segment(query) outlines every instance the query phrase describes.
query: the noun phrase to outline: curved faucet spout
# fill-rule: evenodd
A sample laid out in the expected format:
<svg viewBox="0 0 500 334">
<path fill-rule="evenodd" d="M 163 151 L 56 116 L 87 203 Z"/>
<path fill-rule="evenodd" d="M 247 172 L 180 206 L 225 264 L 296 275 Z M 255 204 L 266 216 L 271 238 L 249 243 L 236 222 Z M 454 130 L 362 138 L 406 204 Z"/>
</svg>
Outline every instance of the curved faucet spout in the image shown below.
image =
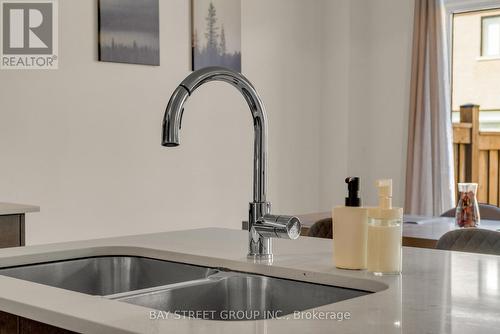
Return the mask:
<svg viewBox="0 0 500 334">
<path fill-rule="evenodd" d="M 256 90 L 247 78 L 240 74 L 221 67 L 209 67 L 194 72 L 185 79 L 176 89 L 172 95 L 166 109 L 163 121 L 162 146 L 173 147 L 180 145 L 179 135 L 185 103 L 189 97 L 197 88 L 210 81 L 222 81 L 231 84 L 242 94 L 249 106 L 253 120 L 254 128 L 254 169 L 253 202 L 250 203 L 248 228 L 249 232 L 249 248 L 248 257 L 256 259 L 272 260 L 272 238 L 281 238 L 296 239 L 300 234 L 301 227 L 300 222 L 296 217 L 270 215 L 271 203 L 266 201 L 267 155 L 267 116 L 262 102 Z"/>
<path fill-rule="evenodd" d="M 247 78 L 240 74 L 222 67 L 208 67 L 194 72 L 184 79 L 174 92 L 170 99 L 165 112 L 163 123 L 162 146 L 173 147 L 180 145 L 179 137 L 184 109 L 184 105 L 190 95 L 199 87 L 208 82 L 215 81 L 221 81 L 226 82 L 237 88 L 239 92 L 243 95 L 248 104 L 252 115 L 254 127 L 254 183 L 253 196 L 254 202 L 261 203 L 266 202 L 267 142 L 267 115 L 262 101 L 256 90 Z"/>
</svg>

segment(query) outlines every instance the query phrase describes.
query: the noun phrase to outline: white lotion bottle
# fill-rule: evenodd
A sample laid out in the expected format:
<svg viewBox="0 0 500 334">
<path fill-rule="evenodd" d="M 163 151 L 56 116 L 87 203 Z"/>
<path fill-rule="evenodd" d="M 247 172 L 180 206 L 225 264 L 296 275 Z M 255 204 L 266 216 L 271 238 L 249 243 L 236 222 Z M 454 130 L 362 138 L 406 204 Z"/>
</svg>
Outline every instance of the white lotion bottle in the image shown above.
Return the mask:
<svg viewBox="0 0 500 334">
<path fill-rule="evenodd" d="M 348 196 L 345 200 L 345 206 L 341 207 L 336 207 L 332 210 L 334 254 L 334 260 L 336 268 L 357 270 L 366 269 L 367 243 L 367 209 L 361 207 L 361 200 L 359 196 L 359 177 L 348 177 L 345 181 L 348 185 Z"/>
<path fill-rule="evenodd" d="M 403 212 L 403 208 L 392 208 L 392 180 L 380 180 L 376 181 L 376 186 L 378 187 L 379 207 L 368 209 L 368 240 L 367 269 L 376 275 L 395 274 L 400 274 L 402 270 L 402 234 Z"/>
</svg>

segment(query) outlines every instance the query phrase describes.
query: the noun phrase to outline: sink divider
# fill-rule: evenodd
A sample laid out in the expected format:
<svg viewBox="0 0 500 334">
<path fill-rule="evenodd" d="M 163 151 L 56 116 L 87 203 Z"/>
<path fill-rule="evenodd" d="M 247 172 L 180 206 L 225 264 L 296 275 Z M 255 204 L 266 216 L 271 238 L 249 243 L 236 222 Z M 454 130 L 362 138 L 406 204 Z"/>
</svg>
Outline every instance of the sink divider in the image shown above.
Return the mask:
<svg viewBox="0 0 500 334">
<path fill-rule="evenodd" d="M 230 272 L 225 272 L 216 270 L 214 273 L 210 274 L 205 278 L 175 283 L 143 289 L 135 290 L 108 295 L 102 296 L 104 298 L 114 300 L 118 300 L 125 299 L 131 297 L 144 295 L 159 292 L 189 287 L 193 287 L 199 285 L 203 285 L 218 282 L 227 278 L 235 274 Z"/>
</svg>

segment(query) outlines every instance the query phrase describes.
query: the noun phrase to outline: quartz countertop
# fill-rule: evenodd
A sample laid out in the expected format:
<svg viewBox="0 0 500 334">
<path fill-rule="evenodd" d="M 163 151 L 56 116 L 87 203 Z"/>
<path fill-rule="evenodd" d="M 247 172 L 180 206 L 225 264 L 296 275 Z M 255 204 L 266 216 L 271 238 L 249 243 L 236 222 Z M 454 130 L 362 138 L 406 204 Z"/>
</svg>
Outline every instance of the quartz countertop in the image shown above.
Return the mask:
<svg viewBox="0 0 500 334">
<path fill-rule="evenodd" d="M 21 204 L 11 203 L 0 202 L 0 215 L 10 215 L 27 213 L 32 212 L 38 212 L 40 211 L 40 207 L 38 206 Z"/>
<path fill-rule="evenodd" d="M 375 293 L 316 308 L 317 312 L 350 312 L 350 320 L 336 320 L 281 319 L 250 321 L 218 321 L 187 319 L 150 320 L 149 315 L 151 309 L 11 278 L 0 275 L 0 310 L 78 332 L 91 333 L 273 333 L 488 333 L 497 333 L 500 326 L 500 257 L 496 256 L 403 247 L 403 275 L 376 277 L 365 271 L 353 271 L 336 269 L 333 263 L 332 240 L 302 237 L 297 240 L 274 240 L 274 260 L 272 264 L 258 264 L 246 258 L 248 236 L 246 231 L 226 229 L 209 228 L 204 229 L 180 231 L 5 249 L 0 251 L 0 267 L 103 255 L 122 255 L 139 256 L 214 267 L 224 267 L 234 270 L 371 291 Z"/>
</svg>

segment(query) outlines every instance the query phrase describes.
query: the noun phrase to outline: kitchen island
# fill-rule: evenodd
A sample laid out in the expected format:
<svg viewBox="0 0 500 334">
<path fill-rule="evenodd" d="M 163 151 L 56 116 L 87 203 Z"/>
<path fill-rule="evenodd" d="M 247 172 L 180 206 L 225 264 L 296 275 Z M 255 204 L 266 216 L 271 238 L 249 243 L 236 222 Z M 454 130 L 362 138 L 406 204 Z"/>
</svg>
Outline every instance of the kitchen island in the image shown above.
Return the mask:
<svg viewBox="0 0 500 334">
<path fill-rule="evenodd" d="M 187 318 L 178 320 L 171 314 L 164 317 L 152 317 L 152 309 L 105 298 L 61 289 L 0 275 L 0 311 L 72 331 L 87 333 L 328 333 L 496 333 L 500 327 L 500 257 L 493 256 L 403 247 L 403 275 L 377 277 L 365 271 L 338 270 L 333 266 L 332 240 L 312 238 L 300 238 L 296 241 L 276 239 L 273 263 L 255 263 L 246 257 L 248 232 L 239 230 L 209 228 L 44 245 L 0 250 L 0 268 L 30 264 L 98 256 L 137 256 L 218 268 L 222 267 L 237 271 L 367 291 L 372 293 L 292 315 L 289 319 L 273 319 L 253 321 L 218 321 Z M 318 315 L 341 314 L 350 315 L 341 319 L 319 319 Z"/>
</svg>

